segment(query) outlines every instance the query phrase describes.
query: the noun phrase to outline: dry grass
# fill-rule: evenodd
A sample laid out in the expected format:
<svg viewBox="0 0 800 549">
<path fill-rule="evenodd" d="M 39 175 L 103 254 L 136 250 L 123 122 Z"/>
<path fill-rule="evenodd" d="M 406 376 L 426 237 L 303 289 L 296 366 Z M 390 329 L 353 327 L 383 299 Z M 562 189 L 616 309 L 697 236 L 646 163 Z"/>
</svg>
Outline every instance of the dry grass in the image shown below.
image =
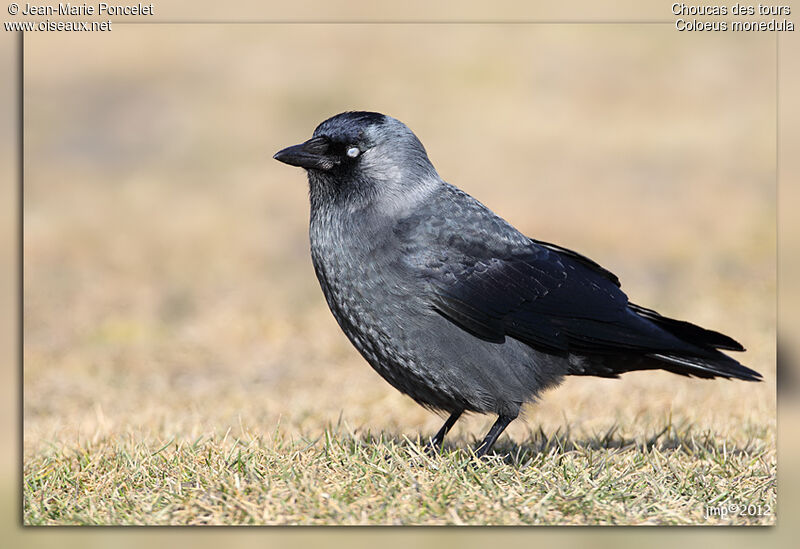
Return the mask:
<svg viewBox="0 0 800 549">
<path fill-rule="evenodd" d="M 694 433 L 690 427 L 676 428 L 669 424 L 649 438 L 625 438 L 616 425 L 606 432 L 579 439 L 568 432 L 534 433 L 520 445 L 504 442 L 489 460 L 475 460 L 469 451 L 446 449 L 441 456 L 427 456 L 418 444 L 392 434 L 355 433 L 341 422 L 313 438 L 287 438 L 280 426 L 267 436 L 242 429 L 241 436 L 204 434 L 193 439 L 157 441 L 141 432 L 50 449 L 26 464 L 26 521 L 30 524 L 383 524 L 716 524 L 773 524 L 776 509 L 773 442 L 763 426 L 745 426 L 741 433 L 748 438 L 739 445 L 710 432 Z M 730 517 L 710 516 L 708 509 L 721 506 L 732 510 Z M 735 512 L 735 505 L 750 512 Z"/>
<path fill-rule="evenodd" d="M 592 524 L 773 523 L 774 515 L 705 520 L 704 506 L 722 503 L 775 505 L 775 350 L 774 44 L 771 37 L 684 36 L 656 27 L 403 26 L 129 27 L 102 37 L 26 36 L 26 121 L 24 385 L 24 519 L 27 524 L 344 523 Z M 731 334 L 749 347 L 742 360 L 765 375 L 764 384 L 691 380 L 663 373 L 634 373 L 619 380 L 571 379 L 529 409 L 498 443 L 498 457 L 470 467 L 468 447 L 487 430 L 492 418 L 471 417 L 458 424 L 441 458 L 419 457 L 415 437 L 434 434 L 441 419 L 421 409 L 380 380 L 348 344 L 325 307 L 307 256 L 307 200 L 302 175 L 269 159 L 275 150 L 303 139 L 323 117 L 353 107 L 381 110 L 406 121 L 419 134 L 443 176 L 476 196 L 527 233 L 586 253 L 619 274 L 633 300 Z"/>
</svg>

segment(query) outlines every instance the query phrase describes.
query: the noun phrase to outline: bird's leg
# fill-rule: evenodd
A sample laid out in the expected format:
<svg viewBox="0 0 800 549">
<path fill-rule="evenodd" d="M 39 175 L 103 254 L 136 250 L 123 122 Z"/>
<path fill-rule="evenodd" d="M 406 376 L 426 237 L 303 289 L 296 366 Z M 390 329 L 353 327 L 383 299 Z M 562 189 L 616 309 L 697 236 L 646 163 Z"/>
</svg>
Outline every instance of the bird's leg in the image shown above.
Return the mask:
<svg viewBox="0 0 800 549">
<path fill-rule="evenodd" d="M 475 450 L 475 455 L 479 458 L 484 456 L 492 447 L 502 432 L 503 432 L 510 422 L 514 420 L 516 416 L 499 415 L 499 417 L 490 429 L 483 441 L 479 444 Z"/>
<path fill-rule="evenodd" d="M 458 411 L 451 414 L 444 424 L 434 437 L 430 439 L 426 446 L 426 451 L 437 451 L 441 446 L 445 436 L 453 426 L 463 413 L 463 411 Z"/>
</svg>

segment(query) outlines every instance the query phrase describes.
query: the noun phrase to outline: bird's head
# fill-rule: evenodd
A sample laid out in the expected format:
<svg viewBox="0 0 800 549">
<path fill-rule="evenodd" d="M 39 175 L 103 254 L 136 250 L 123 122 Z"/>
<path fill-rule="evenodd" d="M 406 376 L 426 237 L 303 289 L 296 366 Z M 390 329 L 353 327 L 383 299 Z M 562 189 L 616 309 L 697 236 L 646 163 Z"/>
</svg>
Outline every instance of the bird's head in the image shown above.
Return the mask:
<svg viewBox="0 0 800 549">
<path fill-rule="evenodd" d="M 275 159 L 290 165 L 307 169 L 313 207 L 315 201 L 344 201 L 353 207 L 382 199 L 396 203 L 403 198 L 434 187 L 440 180 L 421 142 L 408 127 L 394 118 L 376 112 L 345 112 L 332 117 L 320 124 L 309 141 L 283 149 L 274 155 Z"/>
</svg>

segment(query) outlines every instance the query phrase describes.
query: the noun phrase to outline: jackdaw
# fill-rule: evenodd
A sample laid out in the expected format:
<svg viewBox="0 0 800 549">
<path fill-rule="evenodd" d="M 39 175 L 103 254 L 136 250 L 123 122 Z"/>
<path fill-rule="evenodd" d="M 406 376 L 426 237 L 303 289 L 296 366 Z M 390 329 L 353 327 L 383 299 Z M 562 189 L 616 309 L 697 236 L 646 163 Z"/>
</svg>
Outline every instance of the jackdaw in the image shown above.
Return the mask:
<svg viewBox="0 0 800 549">
<path fill-rule="evenodd" d="M 418 138 L 400 121 L 376 112 L 343 112 L 321 123 L 307 142 L 280 150 L 273 158 L 307 170 L 310 189 L 310 248 L 315 271 L 330 310 L 353 345 L 385 380 L 426 408 L 450 413 L 446 422 L 428 444 L 435 450 L 463 412 L 494 413 L 499 417 L 475 451 L 477 457 L 486 454 L 509 423 L 517 417 L 522 405 L 570 375 L 613 377 L 628 371 L 660 369 L 687 376 L 735 378 L 757 382 L 762 376 L 719 351 L 744 351 L 741 344 L 727 336 L 628 302 L 616 276 L 587 257 L 560 246 L 526 237 L 474 198 L 441 179 Z"/>
</svg>

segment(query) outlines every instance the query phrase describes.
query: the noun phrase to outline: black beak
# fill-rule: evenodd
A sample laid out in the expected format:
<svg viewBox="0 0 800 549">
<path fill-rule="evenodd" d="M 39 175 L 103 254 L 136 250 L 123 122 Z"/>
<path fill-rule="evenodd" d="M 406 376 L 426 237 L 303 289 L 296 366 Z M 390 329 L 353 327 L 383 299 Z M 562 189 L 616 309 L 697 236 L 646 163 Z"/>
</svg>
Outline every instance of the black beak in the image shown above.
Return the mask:
<svg viewBox="0 0 800 549">
<path fill-rule="evenodd" d="M 328 170 L 338 163 L 335 157 L 328 156 L 326 153 L 328 149 L 328 143 L 325 138 L 315 137 L 303 143 L 285 148 L 276 153 L 273 158 L 286 164 L 309 169 Z"/>
</svg>

